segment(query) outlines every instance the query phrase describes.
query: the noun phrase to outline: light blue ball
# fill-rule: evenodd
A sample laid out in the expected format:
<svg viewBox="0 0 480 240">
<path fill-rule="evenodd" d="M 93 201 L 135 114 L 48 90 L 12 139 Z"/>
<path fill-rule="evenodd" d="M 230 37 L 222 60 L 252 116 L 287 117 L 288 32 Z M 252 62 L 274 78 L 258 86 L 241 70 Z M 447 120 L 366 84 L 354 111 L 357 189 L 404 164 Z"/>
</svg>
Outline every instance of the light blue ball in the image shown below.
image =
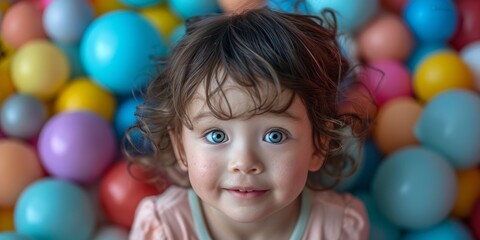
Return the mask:
<svg viewBox="0 0 480 240">
<path fill-rule="evenodd" d="M 368 219 L 370 227 L 369 239 L 374 240 L 395 240 L 400 239 L 401 233 L 401 227 L 397 226 L 384 217 L 379 210 L 376 203 L 374 199 L 369 192 L 363 190 L 354 192 L 354 195 L 360 199 L 364 204 L 368 214 Z"/>
<path fill-rule="evenodd" d="M 165 1 L 163 0 L 119 0 L 122 4 L 136 8 L 144 8 L 153 6 L 161 4 Z"/>
<path fill-rule="evenodd" d="M 50 38 L 57 42 L 76 43 L 80 41 L 84 32 L 87 27 L 95 17 L 93 9 L 88 0 L 53 0 L 46 8 L 43 15 L 43 24 L 46 32 Z"/>
<path fill-rule="evenodd" d="M 301 1 L 300 2 L 296 0 L 268 0 L 267 2 L 267 6 L 273 10 L 290 13 L 308 14 L 308 11 L 305 2 Z"/>
<path fill-rule="evenodd" d="M 0 240 L 34 240 L 34 239 L 24 235 L 18 233 L 12 232 L 0 232 Z"/>
<path fill-rule="evenodd" d="M 414 128 L 414 134 L 421 144 L 445 156 L 456 169 L 466 169 L 477 166 L 480 162 L 480 96 L 476 92 L 458 89 L 456 90 L 448 90 L 437 95 L 426 104 Z"/>
<path fill-rule="evenodd" d="M 336 14 L 339 30 L 342 32 L 352 33 L 358 30 L 374 17 L 379 10 L 379 0 L 305 0 L 306 7 L 309 12 L 309 14 L 321 16 L 323 10 L 328 9 L 326 8 L 333 10 Z"/>
<path fill-rule="evenodd" d="M 37 135 L 48 118 L 48 113 L 47 108 L 43 102 L 34 96 L 27 94 L 15 94 L 10 96 L 5 100 L 1 109 L 0 120 L 1 127 L 6 136 L 24 139 L 31 139 Z"/>
<path fill-rule="evenodd" d="M 457 195 L 458 185 L 455 170 L 443 156 L 426 148 L 418 146 L 413 146 L 401 149 L 388 156 L 380 165 L 374 177 L 371 188 L 373 196 L 381 213 L 391 222 L 403 228 L 410 229 L 420 229 L 430 227 L 438 223 L 447 217 L 454 205 Z"/>
<path fill-rule="evenodd" d="M 137 106 L 141 105 L 143 103 L 143 99 L 140 99 L 130 98 L 125 100 L 118 106 L 114 119 L 114 126 L 117 137 L 120 139 L 123 137 L 127 129 L 135 124 L 136 119 L 137 119 L 135 115 Z"/>
<path fill-rule="evenodd" d="M 171 10 L 179 17 L 183 19 L 187 19 L 194 16 L 212 14 L 221 12 L 220 8 L 216 0 L 194 0 L 196 1 L 188 0 L 169 0 L 169 5 Z"/>
<path fill-rule="evenodd" d="M 431 54 L 435 53 L 435 52 L 449 49 L 445 43 L 425 43 L 423 44 L 419 43 L 413 50 L 411 54 L 407 60 L 406 64 L 410 72 L 414 73 L 421 62 L 425 59 Z"/>
<path fill-rule="evenodd" d="M 99 17 L 89 26 L 84 35 L 80 49 L 80 54 L 83 65 L 86 71 L 93 81 L 105 88 L 118 95 L 127 95 L 141 88 L 158 73 L 157 68 L 155 64 L 159 56 L 164 56 L 167 52 L 167 48 L 162 41 L 162 37 L 157 31 L 146 19 L 136 12 L 125 10 L 113 11 Z"/>
<path fill-rule="evenodd" d="M 454 34 L 458 24 L 458 14 L 456 10 L 454 2 L 451 0 L 409 0 L 405 5 L 403 13 L 403 17 L 405 22 L 419 42 L 447 42 Z"/>
<path fill-rule="evenodd" d="M 79 44 L 75 44 L 63 43 L 57 42 L 56 45 L 64 54 L 67 58 L 70 66 L 71 71 L 70 72 L 70 79 L 72 79 L 86 75 L 81 59 L 80 55 L 80 51 Z"/>
<path fill-rule="evenodd" d="M 28 186 L 20 196 L 15 206 L 14 219 L 16 230 L 20 233 L 31 237 L 37 240 L 63 240 L 67 239 L 74 240 L 87 240 L 92 236 L 96 222 L 93 205 L 86 191 L 71 182 L 50 178 L 44 178 Z"/>
<path fill-rule="evenodd" d="M 472 240 L 474 239 L 472 235 L 464 224 L 459 221 L 455 219 L 446 219 L 440 223 L 429 228 L 413 231 L 407 232 L 404 236 L 403 240 L 429 240 L 433 239 L 438 240 Z"/>
<path fill-rule="evenodd" d="M 174 47 L 185 35 L 186 33 L 186 29 L 185 24 L 181 24 L 172 31 L 169 37 L 170 49 Z"/>
</svg>

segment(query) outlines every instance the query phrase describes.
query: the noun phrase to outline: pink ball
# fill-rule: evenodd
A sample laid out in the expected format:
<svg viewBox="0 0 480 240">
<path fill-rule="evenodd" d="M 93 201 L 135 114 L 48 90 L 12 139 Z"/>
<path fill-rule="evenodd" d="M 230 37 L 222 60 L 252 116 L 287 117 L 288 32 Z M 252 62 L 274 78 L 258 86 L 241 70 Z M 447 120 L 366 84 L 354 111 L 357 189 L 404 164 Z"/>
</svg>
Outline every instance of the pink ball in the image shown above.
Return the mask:
<svg viewBox="0 0 480 240">
<path fill-rule="evenodd" d="M 97 181 L 113 161 L 116 156 L 117 145 L 113 129 L 103 118 L 91 112 L 85 111 L 75 111 L 71 112 L 63 112 L 58 114 L 52 118 L 46 123 L 41 132 L 38 141 L 38 151 L 46 171 L 51 175 L 58 178 L 74 181 L 78 183 L 87 184 Z"/>
<path fill-rule="evenodd" d="M 407 68 L 401 62 L 394 60 L 377 60 L 370 63 L 369 66 L 363 69 L 359 77 L 362 82 L 366 85 L 373 95 L 378 106 L 380 107 L 388 101 L 395 98 L 405 96 L 412 96 L 412 83 L 411 76 Z"/>
</svg>

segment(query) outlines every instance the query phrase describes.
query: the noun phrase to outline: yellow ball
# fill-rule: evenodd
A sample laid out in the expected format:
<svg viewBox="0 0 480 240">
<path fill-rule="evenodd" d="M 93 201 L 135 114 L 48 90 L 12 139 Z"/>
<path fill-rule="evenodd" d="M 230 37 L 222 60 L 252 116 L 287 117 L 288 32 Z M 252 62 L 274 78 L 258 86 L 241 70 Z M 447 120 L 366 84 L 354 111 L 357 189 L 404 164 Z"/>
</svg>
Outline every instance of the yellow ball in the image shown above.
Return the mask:
<svg viewBox="0 0 480 240">
<path fill-rule="evenodd" d="M 427 102 L 436 95 L 447 90 L 458 88 L 465 89 L 474 89 L 475 84 L 473 75 L 467 65 L 465 64 L 457 53 L 452 51 L 442 51 L 431 55 L 421 62 L 414 74 L 414 92 L 421 102 Z"/>
<path fill-rule="evenodd" d="M 478 184 L 480 181 L 480 172 L 478 168 L 475 167 L 470 169 L 465 170 L 461 170 L 457 172 L 458 185 L 458 189 L 457 198 L 454 206 L 451 213 L 454 217 L 465 218 L 469 216 L 473 208 L 476 201 L 480 195 L 480 185 Z"/>
<path fill-rule="evenodd" d="M 11 2 L 5 1 L 0 1 L 0 13 L 4 14 L 7 11 L 11 4 L 9 3 Z"/>
<path fill-rule="evenodd" d="M 159 5 L 154 7 L 146 8 L 142 9 L 140 12 L 145 18 L 151 22 L 154 26 L 161 34 L 165 40 L 167 42 L 173 30 L 181 24 L 182 20 L 177 17 L 174 13 L 172 13 L 166 5 Z"/>
<path fill-rule="evenodd" d="M 0 232 L 5 231 L 11 231 L 15 230 L 14 227 L 14 209 L 12 208 L 0 208 Z"/>
<path fill-rule="evenodd" d="M 13 56 L 11 68 L 12 74 L 11 76 L 15 87 L 20 92 L 31 94 L 45 100 L 50 99 L 56 95 L 56 94 L 68 79 L 70 72 L 70 67 L 67 59 L 63 52 L 50 42 L 43 40 L 36 40 L 23 45 Z"/>
<path fill-rule="evenodd" d="M 55 104 L 55 111 L 56 113 L 64 111 L 81 110 L 86 110 L 94 112 L 101 116 L 109 122 L 113 119 L 116 109 L 116 100 L 113 94 L 102 88 L 87 78 L 78 78 L 69 83 L 59 94 Z"/>
<path fill-rule="evenodd" d="M 10 57 L 7 57 L 0 62 L 0 106 L 6 98 L 15 92 L 15 89 L 11 79 L 10 72 Z"/>
<path fill-rule="evenodd" d="M 92 2 L 96 15 L 99 16 L 103 14 L 107 13 L 111 11 L 118 10 L 127 9 L 127 7 L 122 4 L 121 4 L 119 0 L 92 0 Z"/>
</svg>

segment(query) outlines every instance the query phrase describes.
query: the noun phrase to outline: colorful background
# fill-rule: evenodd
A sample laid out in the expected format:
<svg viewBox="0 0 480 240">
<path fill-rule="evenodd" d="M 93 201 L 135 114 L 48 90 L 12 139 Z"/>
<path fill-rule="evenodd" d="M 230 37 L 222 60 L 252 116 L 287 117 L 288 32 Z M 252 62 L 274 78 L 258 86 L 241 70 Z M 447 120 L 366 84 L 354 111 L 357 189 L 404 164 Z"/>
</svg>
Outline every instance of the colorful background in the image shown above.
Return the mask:
<svg viewBox="0 0 480 240">
<path fill-rule="evenodd" d="M 364 201 L 368 211 L 371 228 L 370 239 L 480 239 L 480 48 L 480 0 L 307 0 L 297 5 L 289 0 L 19 0 L 0 0 L 2 54 L 0 67 L 0 240 L 11 239 L 127 239 L 136 206 L 143 197 L 160 193 L 165 189 L 139 180 L 147 176 L 137 167 L 127 171 L 125 158 L 120 151 L 121 136 L 135 120 L 135 107 L 142 102 L 139 91 L 159 69 L 155 57 L 164 56 L 185 32 L 184 20 L 191 16 L 232 11 L 267 6 L 280 11 L 319 15 L 326 7 L 338 13 L 339 42 L 346 57 L 350 60 L 359 80 L 366 84 L 374 102 L 363 88 L 351 89 L 342 109 L 355 109 L 375 120 L 369 139 L 364 145 L 357 172 L 344 180 L 335 188 L 339 191 L 352 193 Z"/>
</svg>

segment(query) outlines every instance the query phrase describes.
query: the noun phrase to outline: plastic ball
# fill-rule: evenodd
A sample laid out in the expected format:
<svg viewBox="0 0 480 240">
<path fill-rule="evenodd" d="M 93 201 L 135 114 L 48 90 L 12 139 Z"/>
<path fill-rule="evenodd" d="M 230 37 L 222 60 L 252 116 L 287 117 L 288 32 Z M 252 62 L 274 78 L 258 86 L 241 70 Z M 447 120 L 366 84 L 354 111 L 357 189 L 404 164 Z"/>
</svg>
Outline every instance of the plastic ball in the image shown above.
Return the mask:
<svg viewBox="0 0 480 240">
<path fill-rule="evenodd" d="M 36 239 L 45 239 L 60 240 L 64 239 L 81 240 L 86 240 L 91 238 L 95 225 L 95 219 L 92 205 L 85 190 L 70 182 L 57 179 L 45 178 L 34 183 L 27 188 L 21 195 L 15 207 L 15 227 L 18 232 Z"/>
<path fill-rule="evenodd" d="M 42 11 L 42 12 L 50 5 L 53 0 L 34 0 L 34 1 L 37 5 L 38 6 L 39 6 Z"/>
<path fill-rule="evenodd" d="M 407 25 L 419 42 L 446 42 L 454 35 L 458 22 L 458 16 L 453 0 L 409 0 L 405 6 L 403 13 L 403 17 Z"/>
<path fill-rule="evenodd" d="M 217 0 L 220 7 L 224 12 L 242 12 L 251 9 L 256 9 L 262 7 L 266 5 L 266 0 Z"/>
<path fill-rule="evenodd" d="M 167 51 L 160 35 L 150 23 L 146 19 L 136 12 L 126 11 L 117 11 L 106 14 L 98 18 L 90 24 L 85 33 L 81 43 L 80 52 L 81 59 L 86 71 L 93 81 L 115 94 L 122 95 L 131 94 L 133 90 L 137 90 L 143 87 L 151 78 L 156 72 L 157 67 L 152 58 L 165 55 Z"/>
<path fill-rule="evenodd" d="M 0 232 L 0 240 L 35 240 L 31 238 L 22 234 L 21 234 L 14 232 Z"/>
<path fill-rule="evenodd" d="M 5 99 L 15 92 L 15 89 L 11 78 L 10 71 L 10 59 L 8 58 L 9 59 L 5 59 L 0 62 L 0 80 L 1 78 L 0 85 L 0 105 L 2 104 Z"/>
<path fill-rule="evenodd" d="M 381 107 L 377 115 L 375 124 L 373 128 L 373 138 L 376 144 L 382 153 L 386 155 L 391 154 L 400 149 L 405 147 L 419 144 L 419 143 L 414 134 L 414 128 L 423 110 L 423 106 L 414 99 L 410 97 L 400 97 L 402 98 L 397 98 L 390 101 Z"/>
<path fill-rule="evenodd" d="M 169 45 L 173 47 L 174 46 L 185 36 L 186 32 L 186 28 L 184 24 L 181 24 L 181 25 L 175 28 L 170 35 L 169 40 Z"/>
<path fill-rule="evenodd" d="M 463 62 L 459 55 L 455 52 L 451 51 L 444 51 L 440 52 L 437 52 L 428 56 L 418 67 L 413 76 L 413 87 L 415 95 L 423 102 L 427 102 L 436 95 L 442 92 L 453 89 L 475 89 L 475 84 L 474 77 L 467 64 Z"/>
<path fill-rule="evenodd" d="M 479 41 L 473 42 L 469 44 L 463 48 L 462 49 L 460 53 L 461 58 L 469 67 L 474 76 L 476 88 L 478 90 L 480 90 L 480 39 Z"/>
<path fill-rule="evenodd" d="M 382 7 L 387 10 L 391 11 L 397 14 L 401 14 L 403 11 L 405 6 L 408 1 L 409 0 L 380 0 L 381 6 Z"/>
<path fill-rule="evenodd" d="M 91 0 L 92 3 L 97 17 L 107 13 L 118 10 L 124 10 L 128 8 L 128 7 L 121 3 L 120 1 L 116 0 Z"/>
<path fill-rule="evenodd" d="M 362 29 L 357 37 L 359 52 L 364 59 L 369 62 L 382 59 L 391 59 L 401 61 L 406 60 L 410 54 L 413 48 L 414 40 L 409 30 L 400 17 L 393 14 L 382 14 L 375 18 Z"/>
<path fill-rule="evenodd" d="M 70 69 L 68 61 L 63 52 L 51 43 L 44 40 L 36 40 L 28 43 L 16 52 L 11 64 L 12 74 L 12 79 L 15 86 L 19 92 L 27 93 L 41 98 L 42 99 L 50 99 L 56 94 L 68 79 L 70 73 Z"/>
<path fill-rule="evenodd" d="M 98 115 L 89 111 L 71 111 L 60 113 L 49 119 L 40 133 L 38 141 L 39 154 L 43 165 L 49 174 L 57 178 L 69 180 L 84 184 L 92 183 L 99 179 L 103 173 L 113 161 L 116 155 L 117 145 L 113 130 L 107 121 Z"/>
<path fill-rule="evenodd" d="M 99 86 L 88 78 L 79 78 L 72 81 L 65 87 L 62 90 L 57 96 L 55 104 L 55 112 L 57 113 L 67 111 L 72 111 L 85 110 L 94 112 L 108 121 L 111 122 L 116 111 L 116 99 L 111 93 Z"/>
<path fill-rule="evenodd" d="M 2 37 L 9 46 L 15 48 L 19 48 L 26 43 L 33 40 L 42 39 L 48 39 L 42 23 L 42 13 L 39 8 L 36 7 L 32 1 L 18 1 L 11 6 L 3 17 L 1 32 Z"/>
<path fill-rule="evenodd" d="M 63 52 L 63 54 L 67 57 L 70 68 L 70 74 L 69 79 L 72 79 L 86 75 L 82 62 L 81 63 L 79 44 L 57 43 L 56 42 L 56 46 Z"/>
<path fill-rule="evenodd" d="M 478 199 L 476 199 L 474 206 L 470 213 L 469 218 L 468 216 L 467 222 L 469 226 L 472 231 L 473 235 L 478 239 L 480 238 L 480 198 Z"/>
<path fill-rule="evenodd" d="M 307 0 L 305 1 L 309 14 L 321 16 L 323 11 L 328 8 L 333 10 L 335 12 L 338 25 L 340 32 L 347 32 L 352 33 L 358 30 L 362 27 L 376 15 L 379 9 L 379 0 L 359 0 L 355 1 L 347 0 L 325 0 L 321 1 L 317 0 Z"/>
<path fill-rule="evenodd" d="M 111 167 L 105 174 L 101 180 L 100 185 L 100 198 L 101 204 L 110 222 L 126 228 L 130 228 L 133 222 L 136 209 L 138 205 L 143 198 L 161 193 L 164 189 L 158 189 L 153 185 L 141 181 L 146 179 L 148 175 L 135 165 L 129 171 L 127 161 L 120 161 Z"/>
<path fill-rule="evenodd" d="M 6 99 L 1 110 L 0 120 L 0 124 L 6 135 L 12 137 L 26 139 L 30 139 L 37 135 L 48 117 L 47 106 L 37 98 L 31 95 L 25 94 L 15 94 Z"/>
<path fill-rule="evenodd" d="M 93 239 L 94 240 L 128 240 L 128 231 L 124 229 L 117 226 L 112 225 L 110 226 L 105 226 L 99 229 L 95 235 Z"/>
<path fill-rule="evenodd" d="M 308 11 L 306 5 L 304 1 L 290 0 L 267 0 L 267 6 L 272 9 L 278 11 L 286 12 L 289 13 L 293 13 L 308 14 Z"/>
<path fill-rule="evenodd" d="M 401 62 L 394 60 L 377 60 L 370 63 L 368 67 L 363 69 L 363 71 L 360 75 L 359 78 L 368 88 L 373 95 L 375 99 L 376 104 L 380 107 L 390 100 L 400 97 L 412 96 L 412 86 L 410 74 L 408 70 Z"/>
<path fill-rule="evenodd" d="M 178 16 L 183 19 L 187 19 L 194 16 L 201 15 L 205 15 L 214 13 L 218 13 L 221 11 L 218 5 L 217 0 L 198 0 L 194 1 L 188 0 L 169 0 L 169 6 L 172 11 Z"/>
<path fill-rule="evenodd" d="M 358 191 L 353 194 L 360 199 L 364 204 L 367 211 L 368 219 L 370 226 L 370 230 L 369 239 L 377 239 L 379 240 L 384 239 L 395 240 L 400 239 L 401 234 L 401 230 L 399 226 L 397 226 L 384 217 L 378 208 L 376 203 L 374 199 L 371 194 L 366 191 Z"/>
<path fill-rule="evenodd" d="M 466 226 L 461 222 L 455 219 L 447 219 L 436 225 L 429 228 L 413 231 L 408 232 L 404 235 L 402 239 L 407 240 L 429 240 L 433 239 L 440 240 L 450 240 L 455 239 L 470 240 L 474 239 L 472 235 Z"/>
<path fill-rule="evenodd" d="M 450 40 L 450 44 L 456 49 L 459 50 L 470 43 L 480 40 L 480 31 L 477 29 L 480 29 L 480 1 L 476 0 L 463 0 L 459 1 L 456 1 L 456 7 L 460 19 L 458 29 Z"/>
<path fill-rule="evenodd" d="M 92 5 L 86 0 L 64 0 L 60 1 L 53 1 L 45 10 L 43 17 L 43 22 L 45 30 L 50 38 L 57 42 L 70 43 L 76 43 L 80 41 L 86 28 L 94 18 L 94 13 Z"/>
<path fill-rule="evenodd" d="M 471 184 L 480 182 L 480 170 L 475 167 L 469 169 L 457 171 L 458 185 L 458 193 L 456 201 L 452 211 L 451 215 L 458 218 L 463 219 L 467 218 L 470 214 L 474 206 L 476 200 L 480 195 L 480 186 L 477 184 Z"/>
<path fill-rule="evenodd" d="M 150 7 L 161 4 L 166 1 L 162 0 L 118 0 L 124 5 L 136 8 L 143 8 Z"/>
<path fill-rule="evenodd" d="M 37 155 L 33 148 L 26 144 L 17 140 L 9 139 L 2 139 L 0 142 L 0 207 L 13 207 L 22 191 L 30 184 L 44 176 L 44 174 Z"/>
<path fill-rule="evenodd" d="M 131 98 L 125 100 L 119 105 L 118 109 L 115 114 L 114 121 L 114 126 L 117 137 L 120 139 L 123 137 L 128 128 L 134 125 L 136 120 L 137 119 L 135 115 L 137 106 L 141 105 L 143 103 L 143 99 L 139 99 Z"/>
<path fill-rule="evenodd" d="M 418 122 L 415 127 L 415 135 L 421 144 L 447 157 L 453 166 L 458 169 L 465 169 L 477 166 L 480 162 L 480 127 L 478 123 L 480 122 L 480 97 L 478 93 L 466 90 L 450 90 L 438 95 L 426 104 Z"/>
<path fill-rule="evenodd" d="M 14 216 L 14 211 L 13 207 L 9 208 L 0 208 L 0 236 L 2 232 L 11 231 L 15 230 L 14 229 L 14 221 L 13 214 Z M 0 239 L 1 240 L 2 238 L 0 237 Z"/>
<path fill-rule="evenodd" d="M 359 59 L 358 41 L 356 41 L 352 35 L 347 33 L 337 34 L 337 41 L 339 45 L 342 55 L 347 58 L 350 64 L 353 65 L 359 65 L 360 60 Z"/>
<path fill-rule="evenodd" d="M 414 73 L 423 60 L 424 60 L 431 54 L 435 53 L 439 51 L 447 51 L 450 49 L 443 43 L 420 43 L 413 49 L 411 54 L 407 60 L 406 63 L 410 72 Z"/>
<path fill-rule="evenodd" d="M 153 7 L 141 9 L 140 13 L 150 21 L 157 30 L 163 36 L 164 42 L 169 42 L 169 38 L 172 32 L 175 28 L 181 24 L 181 20 L 173 13 L 170 10 L 166 5 L 162 5 Z"/>
<path fill-rule="evenodd" d="M 457 180 L 454 169 L 442 155 L 422 147 L 413 146 L 404 148 L 388 156 L 380 165 L 374 177 L 372 184 L 372 194 L 382 214 L 393 223 L 401 227 L 408 229 L 420 229 L 430 227 L 440 222 L 447 217 L 453 207 L 457 193 Z"/>
</svg>

